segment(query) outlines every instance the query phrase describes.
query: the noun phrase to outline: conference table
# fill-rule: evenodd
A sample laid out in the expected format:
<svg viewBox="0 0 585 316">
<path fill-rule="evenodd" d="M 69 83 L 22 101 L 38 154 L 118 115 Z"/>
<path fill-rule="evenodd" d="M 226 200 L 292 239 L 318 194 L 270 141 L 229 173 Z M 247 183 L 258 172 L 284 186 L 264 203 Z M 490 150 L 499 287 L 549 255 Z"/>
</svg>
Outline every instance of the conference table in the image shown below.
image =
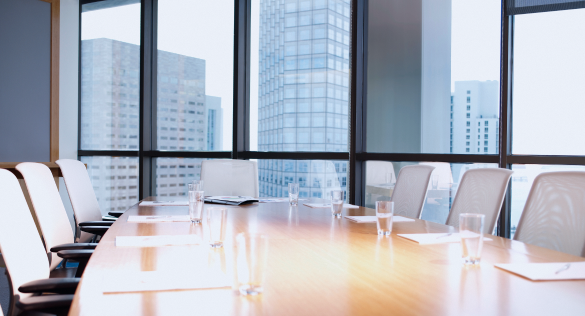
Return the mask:
<svg viewBox="0 0 585 316">
<path fill-rule="evenodd" d="M 133 206 L 117 220 L 103 237 L 87 265 L 74 299 L 70 315 L 585 315 L 585 281 L 548 281 L 534 282 L 493 266 L 497 263 L 559 262 L 585 261 L 583 258 L 490 235 L 491 241 L 485 241 L 481 264 L 477 266 L 462 266 L 460 243 L 422 245 L 395 235 L 399 233 L 444 233 L 456 231 L 452 227 L 417 219 L 412 222 L 395 222 L 391 236 L 377 236 L 376 223 L 357 223 L 344 218 L 333 218 L 329 209 L 305 207 L 302 200 L 296 208 L 285 203 L 259 203 L 243 206 L 224 206 L 228 211 L 226 241 L 223 248 L 214 249 L 204 242 L 199 245 L 155 247 L 115 247 L 115 236 L 140 236 L 197 234 L 205 240 L 205 223 L 197 225 L 186 222 L 156 223 L 134 223 L 126 221 L 130 215 L 186 215 L 187 206 Z M 268 263 L 263 294 L 256 296 L 241 296 L 236 288 L 151 291 L 110 294 L 104 294 L 104 290 L 110 282 L 127 282 L 124 276 L 149 271 L 163 276 L 168 280 L 197 279 L 216 272 L 228 274 L 233 271 L 234 237 L 239 232 L 253 232 L 269 235 Z M 344 215 L 375 215 L 374 210 L 362 207 L 343 209 Z M 206 204 L 205 208 L 219 206 Z"/>
</svg>

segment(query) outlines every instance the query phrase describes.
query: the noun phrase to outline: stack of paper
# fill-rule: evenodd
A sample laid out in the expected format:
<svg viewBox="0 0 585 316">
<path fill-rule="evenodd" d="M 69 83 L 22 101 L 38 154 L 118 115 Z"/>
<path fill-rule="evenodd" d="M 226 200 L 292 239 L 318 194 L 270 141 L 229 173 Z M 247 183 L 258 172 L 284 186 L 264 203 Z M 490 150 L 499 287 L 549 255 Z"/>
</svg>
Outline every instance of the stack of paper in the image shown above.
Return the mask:
<svg viewBox="0 0 585 316">
<path fill-rule="evenodd" d="M 186 201 L 143 201 L 138 205 L 143 206 L 188 206 L 190 202 Z"/>
<path fill-rule="evenodd" d="M 259 201 L 259 203 L 272 203 L 285 202 L 289 202 L 289 198 L 260 198 Z M 307 199 L 298 199 L 300 201 L 305 200 Z"/>
<path fill-rule="evenodd" d="M 115 243 L 117 247 L 157 247 L 170 246 L 193 245 L 197 245 L 202 244 L 201 238 L 197 235 L 162 235 L 158 236 L 116 236 L 116 240 Z"/>
<path fill-rule="evenodd" d="M 303 205 L 313 208 L 331 208 L 331 204 L 329 203 L 303 203 Z M 357 206 L 349 204 L 345 204 L 344 203 L 343 208 L 359 208 L 359 206 Z"/>
<path fill-rule="evenodd" d="M 206 273 L 200 273 L 161 271 L 141 271 L 137 272 L 132 272 L 116 273 L 104 276 L 104 281 L 102 286 L 102 290 L 104 294 L 113 293 L 156 291 L 203 289 L 231 288 L 232 284 L 227 276 L 221 273 L 212 273 L 204 271 L 201 271 Z"/>
<path fill-rule="evenodd" d="M 397 234 L 398 236 L 417 242 L 422 245 L 435 244 L 456 242 L 460 242 L 461 238 L 459 233 L 427 233 L 423 234 Z M 486 241 L 491 241 L 492 239 L 484 237 L 483 240 Z"/>
<path fill-rule="evenodd" d="M 147 223 L 170 222 L 187 222 L 191 221 L 189 215 L 155 215 L 151 216 L 129 216 L 127 222 Z"/>
<path fill-rule="evenodd" d="M 495 264 L 494 266 L 501 269 L 506 270 L 513 273 L 535 281 L 540 280 L 570 280 L 585 279 L 585 261 L 580 262 L 542 263 L 526 263 L 504 264 Z"/>
<path fill-rule="evenodd" d="M 373 223 L 377 222 L 377 217 L 375 216 L 346 216 L 344 217 L 348 219 L 358 223 Z M 399 216 L 393 216 L 393 222 L 413 222 L 416 220 L 408 218 Z"/>
</svg>

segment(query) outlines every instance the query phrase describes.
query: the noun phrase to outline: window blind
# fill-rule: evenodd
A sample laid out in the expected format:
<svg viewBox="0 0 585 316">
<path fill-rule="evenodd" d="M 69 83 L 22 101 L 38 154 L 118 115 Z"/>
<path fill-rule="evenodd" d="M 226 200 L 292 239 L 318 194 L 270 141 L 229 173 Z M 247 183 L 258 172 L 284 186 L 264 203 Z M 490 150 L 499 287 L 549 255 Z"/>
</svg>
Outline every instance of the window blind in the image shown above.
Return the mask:
<svg viewBox="0 0 585 316">
<path fill-rule="evenodd" d="M 506 15 L 515 15 L 533 13 L 574 9 L 585 8 L 585 1 L 581 0 L 506 0 Z"/>
</svg>

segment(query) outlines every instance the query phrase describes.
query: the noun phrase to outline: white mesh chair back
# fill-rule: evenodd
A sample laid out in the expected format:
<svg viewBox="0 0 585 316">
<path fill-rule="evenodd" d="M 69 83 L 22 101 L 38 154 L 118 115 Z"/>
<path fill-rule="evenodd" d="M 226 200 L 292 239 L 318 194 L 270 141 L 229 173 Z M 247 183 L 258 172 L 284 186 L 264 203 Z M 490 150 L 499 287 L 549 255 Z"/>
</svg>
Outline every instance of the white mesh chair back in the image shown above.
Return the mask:
<svg viewBox="0 0 585 316">
<path fill-rule="evenodd" d="M 75 216 L 76 222 L 80 223 L 88 221 L 102 221 L 102 216 L 98 202 L 86 168 L 84 164 L 78 160 L 66 159 L 56 160 L 61 170 L 73 209 Z M 80 231 L 76 242 L 89 242 L 95 235 Z"/>
<path fill-rule="evenodd" d="M 58 190 L 52 174 L 49 168 L 43 164 L 27 162 L 18 164 L 16 168 L 23 176 L 38 221 L 40 226 L 45 243 L 47 253 L 49 253 L 51 248 L 58 245 L 74 242 L 73 232 Z M 51 270 L 57 267 L 62 260 L 53 252 L 50 264 Z"/>
<path fill-rule="evenodd" d="M 259 195 L 258 172 L 256 161 L 234 160 L 222 160 L 206 160 L 202 161 L 201 172 L 201 178 L 204 182 L 204 189 L 205 195 L 223 195 L 232 196 L 236 195 L 258 197 Z"/>
<path fill-rule="evenodd" d="M 11 279 L 13 289 L 13 293 L 18 294 L 22 297 L 30 296 L 30 294 L 23 294 L 17 291 L 22 284 L 35 280 L 48 278 L 50 273 L 48 258 L 35 224 L 18 181 L 12 173 L 4 169 L 0 169 L 0 246 L 2 251 L 2 255 Z"/>
<path fill-rule="evenodd" d="M 382 161 L 366 161 L 366 185 L 375 185 L 384 184 L 387 182 L 386 178 L 386 174 L 390 173 L 393 180 L 396 180 L 394 169 L 392 162 Z"/>
<path fill-rule="evenodd" d="M 535 178 L 517 228 L 514 239 L 527 243 L 579 256 L 585 257 L 585 171 L 580 171 L 564 172 L 554 172 L 542 173 Z"/>
<path fill-rule="evenodd" d="M 462 177 L 447 220 L 446 224 L 450 226 L 459 227 L 459 215 L 462 213 L 476 213 L 485 215 L 484 233 L 490 234 L 493 232 L 504 198 L 509 181 L 513 171 L 507 169 L 495 168 L 481 168 L 477 169 L 471 169 L 465 172 Z"/>
<path fill-rule="evenodd" d="M 413 165 L 409 166 L 405 166 L 400 170 L 392 196 L 392 200 L 394 203 L 394 214 L 414 218 L 420 218 L 421 213 L 425 202 L 430 178 L 435 167 L 426 165 Z"/>
</svg>

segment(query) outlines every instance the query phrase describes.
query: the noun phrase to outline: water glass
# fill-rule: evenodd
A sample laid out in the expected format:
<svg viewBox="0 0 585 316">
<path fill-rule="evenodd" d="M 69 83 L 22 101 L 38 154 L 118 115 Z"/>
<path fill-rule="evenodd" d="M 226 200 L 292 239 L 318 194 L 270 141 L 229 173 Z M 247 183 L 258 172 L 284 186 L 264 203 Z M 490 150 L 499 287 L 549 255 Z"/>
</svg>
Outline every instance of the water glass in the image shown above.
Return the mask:
<svg viewBox="0 0 585 316">
<path fill-rule="evenodd" d="M 385 183 L 388 185 L 392 185 L 394 184 L 393 177 L 394 179 L 393 174 L 392 172 L 391 172 L 386 172 L 385 175 Z"/>
<path fill-rule="evenodd" d="M 298 205 L 299 191 L 299 184 L 297 183 L 289 183 L 288 186 L 289 197 L 289 201 L 290 205 L 294 206 Z"/>
<path fill-rule="evenodd" d="M 201 223 L 204 204 L 204 191 L 193 191 L 189 190 L 189 213 L 191 222 L 197 224 Z"/>
<path fill-rule="evenodd" d="M 191 188 L 193 188 L 193 191 L 204 191 L 203 186 L 203 180 L 193 180 L 189 186 L 191 192 Z"/>
<path fill-rule="evenodd" d="M 331 203 L 332 215 L 337 218 L 341 218 L 344 200 L 344 191 L 340 190 L 334 190 L 332 191 L 331 192 Z"/>
<path fill-rule="evenodd" d="M 376 201 L 376 209 L 377 225 L 378 235 L 388 236 L 392 233 L 393 216 L 394 202 L 390 201 Z"/>
<path fill-rule="evenodd" d="M 481 214 L 463 213 L 459 215 L 459 223 L 460 227 L 459 232 L 461 237 L 462 253 L 464 264 L 468 265 L 479 264 L 480 262 L 483 243 L 483 235 L 485 215 Z"/>
<path fill-rule="evenodd" d="M 241 233 L 236 236 L 236 269 L 239 292 L 243 295 L 257 295 L 263 292 L 263 283 L 265 275 L 265 271 L 267 264 L 268 242 L 268 236 L 260 234 Z"/>
<path fill-rule="evenodd" d="M 439 176 L 437 175 L 432 175 L 431 181 L 432 185 L 432 189 L 435 190 L 439 189 L 438 188 Z"/>
<path fill-rule="evenodd" d="M 225 237 L 225 233 L 227 224 L 227 208 L 222 208 L 215 207 L 213 208 L 209 208 L 207 214 L 207 219 L 209 234 L 209 240 L 210 246 L 214 248 L 218 248 L 223 247 L 223 242 Z"/>
</svg>

